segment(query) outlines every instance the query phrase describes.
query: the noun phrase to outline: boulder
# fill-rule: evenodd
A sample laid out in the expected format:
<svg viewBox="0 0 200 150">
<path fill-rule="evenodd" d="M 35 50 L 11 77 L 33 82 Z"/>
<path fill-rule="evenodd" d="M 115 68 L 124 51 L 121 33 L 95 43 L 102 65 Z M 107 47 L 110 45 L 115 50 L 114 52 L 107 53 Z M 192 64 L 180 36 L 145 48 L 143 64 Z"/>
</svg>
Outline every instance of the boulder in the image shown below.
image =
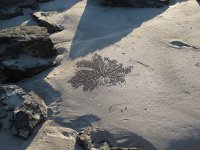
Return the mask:
<svg viewBox="0 0 200 150">
<path fill-rule="evenodd" d="M 117 147 L 113 147 L 117 145 L 117 142 L 116 144 L 115 140 L 111 134 L 107 131 L 102 129 L 96 128 L 89 128 L 84 130 L 77 135 L 76 141 L 79 146 L 85 150 L 90 150 L 94 149 L 103 150 L 142 150 L 142 149 L 135 147 L 129 148 Z"/>
<path fill-rule="evenodd" d="M 53 60 L 54 62 L 54 57 L 56 56 L 56 52 L 53 47 L 53 44 L 47 32 L 46 28 L 35 26 L 20 26 L 18 27 L 8 28 L 0 31 L 0 70 L 1 76 L 5 76 L 0 79 L 0 80 L 15 82 L 27 77 L 30 77 L 54 65 Z"/>
<path fill-rule="evenodd" d="M 0 3 L 0 8 L 3 8 L 12 6 L 16 6 L 16 5 L 21 3 L 25 1 L 26 0 L 1 0 Z"/>
<path fill-rule="evenodd" d="M 79 133 L 77 136 L 76 140 L 77 144 L 85 150 L 91 150 L 93 141 L 92 140 L 91 136 L 88 130 L 84 130 L 84 131 Z"/>
<path fill-rule="evenodd" d="M 23 2 L 18 4 L 18 7 L 23 8 L 30 8 L 34 10 L 39 9 L 39 4 L 37 0 L 26 0 Z"/>
<path fill-rule="evenodd" d="M 30 8 L 34 10 L 37 9 L 39 9 L 39 3 L 42 2 L 48 2 L 53 0 L 0 0 L 0 20 L 3 20 L 12 18 L 18 16 L 23 15 L 23 9 L 21 8 Z"/>
<path fill-rule="evenodd" d="M 53 0 L 1 0 L 0 3 L 0 8 L 3 8 L 13 6 L 20 6 L 20 4 L 22 8 L 24 5 L 25 9 L 27 7 L 32 8 L 33 6 L 39 4 L 37 3 L 49 2 Z"/>
<path fill-rule="evenodd" d="M 54 49 L 53 48 L 54 45 L 53 44 L 47 32 L 46 28 L 35 26 L 19 26 L 17 27 L 7 28 L 0 31 L 0 45 L 1 49 L 3 49 L 1 53 L 0 54 L 0 58 L 2 57 L 9 56 L 13 55 L 14 56 L 21 54 L 21 53 L 29 55 L 29 56 L 47 58 L 53 56 L 56 54 Z"/>
<path fill-rule="evenodd" d="M 37 21 L 40 26 L 46 27 L 49 33 L 53 33 L 58 32 L 64 30 L 64 26 L 61 24 L 63 23 L 58 21 L 63 20 L 61 15 L 60 14 L 60 13 L 54 11 L 52 12 L 36 12 L 33 14 L 33 18 Z"/>
<path fill-rule="evenodd" d="M 33 92 L 27 92 L 18 86 L 14 85 L 1 85 L 0 88 L 0 96 L 1 102 L 0 109 L 1 110 L 0 115 L 4 114 L 4 117 L 1 117 L 0 122 L 3 122 L 2 128 L 5 129 L 10 129 L 11 132 L 15 135 L 22 138 L 27 139 L 32 133 L 37 126 L 45 121 L 45 119 L 47 116 L 47 109 L 42 99 Z"/>
<path fill-rule="evenodd" d="M 140 8 L 147 7 L 161 7 L 165 5 L 169 4 L 169 0 L 100 0 L 100 4 L 105 6 L 120 7 L 142 7 Z"/>
<path fill-rule="evenodd" d="M 31 56 L 21 54 L 18 58 L 8 58 L 3 60 L 2 63 L 2 73 L 5 77 L 3 83 L 6 83 L 15 82 L 25 78 L 31 77 L 55 65 L 54 63 L 54 59 L 53 58 L 47 59 L 43 59 L 36 57 L 29 57 Z"/>
<path fill-rule="evenodd" d="M 23 9 L 16 7 L 8 7 L 0 9 L 0 20 L 3 20 L 12 18 L 18 16 L 23 15 Z"/>
</svg>

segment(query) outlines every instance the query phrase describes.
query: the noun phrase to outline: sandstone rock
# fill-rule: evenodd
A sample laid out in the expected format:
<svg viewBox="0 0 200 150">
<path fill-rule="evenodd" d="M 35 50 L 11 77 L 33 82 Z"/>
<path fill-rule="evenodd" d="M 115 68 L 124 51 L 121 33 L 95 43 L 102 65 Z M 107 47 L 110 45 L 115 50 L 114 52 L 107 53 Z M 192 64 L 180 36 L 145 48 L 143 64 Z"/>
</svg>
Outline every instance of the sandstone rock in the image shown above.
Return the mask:
<svg viewBox="0 0 200 150">
<path fill-rule="evenodd" d="M 37 21 L 39 25 L 47 28 L 49 33 L 53 33 L 58 32 L 64 30 L 64 27 L 61 22 L 57 21 L 59 20 L 63 20 L 58 18 L 62 18 L 62 16 L 60 16 L 58 12 L 37 12 L 33 14 L 33 18 Z"/>
<path fill-rule="evenodd" d="M 88 131 L 89 130 L 86 130 L 78 134 L 77 139 L 76 137 L 76 141 L 80 147 L 81 147 L 85 150 L 91 150 L 92 146 L 92 140 L 91 136 Z"/>
<path fill-rule="evenodd" d="M 12 18 L 18 16 L 23 15 L 23 9 L 16 7 L 10 7 L 8 8 L 9 7 L 0 9 L 0 20 L 3 20 Z"/>
<path fill-rule="evenodd" d="M 6 82 L 14 82 L 18 81 L 27 77 L 30 77 L 54 65 L 53 61 L 56 54 L 56 52 L 53 48 L 53 44 L 47 32 L 46 28 L 34 26 L 19 26 L 21 27 L 17 27 L 5 29 L 0 31 L 0 70 L 1 76 L 2 76 L 0 80 L 5 83 Z"/>
<path fill-rule="evenodd" d="M 7 125 L 10 124 L 10 126 L 4 127 L 3 128 L 11 129 L 10 131 L 17 136 L 27 139 L 31 134 L 37 126 L 38 124 L 43 123 L 45 119 L 47 116 L 47 111 L 46 106 L 41 98 L 38 96 L 33 92 L 26 92 L 21 88 L 19 86 L 13 85 L 1 85 L 0 88 L 0 97 L 1 101 L 4 105 L 0 107 L 1 110 L 3 110 L 0 114 L 5 113 L 3 114 L 7 114 L 5 118 L 0 119 L 0 121 L 1 121 L 5 122 L 3 124 Z"/>
<path fill-rule="evenodd" d="M 0 45 L 1 49 L 3 49 L 1 53 L 0 54 L 0 59 L 1 57 L 10 56 L 16 56 L 22 53 L 31 56 L 47 58 L 55 55 L 56 54 L 54 49 L 53 48 L 53 44 L 50 38 L 49 39 L 49 35 L 47 32 L 46 28 L 35 26 L 21 26 L 17 27 L 7 28 L 0 31 Z"/>
<path fill-rule="evenodd" d="M 120 7 L 161 7 L 165 5 L 169 4 L 169 0 L 100 0 L 101 5 L 107 6 Z"/>
<path fill-rule="evenodd" d="M 28 77 L 32 77 L 32 76 L 37 74 L 49 68 L 54 65 L 53 61 L 53 57 L 52 59 L 43 59 L 35 57 L 31 57 L 27 55 L 21 55 L 17 58 L 9 58 L 2 61 L 2 65 L 3 69 L 2 74 L 5 76 L 4 83 L 7 82 L 15 82 Z"/>
<path fill-rule="evenodd" d="M 110 150 L 110 147 L 109 146 L 106 142 L 104 143 L 103 144 L 99 149 L 100 150 Z"/>
</svg>

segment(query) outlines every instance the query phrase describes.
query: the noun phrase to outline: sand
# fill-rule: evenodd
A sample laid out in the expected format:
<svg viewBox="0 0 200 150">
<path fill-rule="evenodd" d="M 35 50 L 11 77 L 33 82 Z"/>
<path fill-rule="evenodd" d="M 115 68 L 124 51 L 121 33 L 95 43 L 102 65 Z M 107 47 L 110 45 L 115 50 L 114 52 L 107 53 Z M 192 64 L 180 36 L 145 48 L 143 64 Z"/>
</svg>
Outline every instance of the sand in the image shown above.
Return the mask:
<svg viewBox="0 0 200 150">
<path fill-rule="evenodd" d="M 179 0 L 171 2 L 170 7 L 158 8 L 116 8 L 102 7 L 94 0 L 84 0 L 80 1 L 68 0 L 54 0 L 53 2 L 41 4 L 41 11 L 49 10 L 58 11 L 64 20 L 60 20 L 65 28 L 65 30 L 51 35 L 51 38 L 59 52 L 58 60 L 61 65 L 50 69 L 32 78 L 21 81 L 18 84 L 27 89 L 32 90 L 45 99 L 45 103 L 52 108 L 54 113 L 50 120 L 53 119 L 56 123 L 52 128 L 71 128 L 77 131 L 80 131 L 88 127 L 97 127 L 105 129 L 112 133 L 119 146 L 141 146 L 146 150 L 156 149 L 161 150 L 195 150 L 200 148 L 200 68 L 198 64 L 200 63 L 200 46 L 199 42 L 200 36 L 199 28 L 200 14 L 199 4 L 194 0 Z M 125 76 L 126 81 L 125 84 L 114 86 L 101 86 L 94 90 L 89 92 L 84 92 L 81 87 L 74 89 L 68 81 L 75 74 L 76 68 L 76 62 L 83 60 L 90 60 L 95 53 L 104 57 L 108 57 L 116 60 L 126 66 L 133 66 L 132 72 Z M 20 149 L 66 149 L 67 143 L 59 130 L 55 130 L 57 138 L 51 138 L 51 143 L 57 143 L 44 145 L 46 135 L 38 133 L 31 139 L 25 142 L 8 136 L 3 132 L 0 133 L 1 138 L 0 144 L 5 150 Z M 26 24 L 24 17 L 29 18 L 29 14 L 23 17 L 21 24 Z M 2 25 L 8 24 L 9 25 L 16 19 L 11 19 Z M 48 129 L 46 134 L 50 134 L 54 129 Z M 33 141 L 41 138 L 45 138 L 36 142 Z M 39 130 L 42 130 L 47 126 L 45 125 Z M 47 128 L 51 128 L 50 123 Z M 33 21 L 29 19 L 29 23 Z"/>
</svg>

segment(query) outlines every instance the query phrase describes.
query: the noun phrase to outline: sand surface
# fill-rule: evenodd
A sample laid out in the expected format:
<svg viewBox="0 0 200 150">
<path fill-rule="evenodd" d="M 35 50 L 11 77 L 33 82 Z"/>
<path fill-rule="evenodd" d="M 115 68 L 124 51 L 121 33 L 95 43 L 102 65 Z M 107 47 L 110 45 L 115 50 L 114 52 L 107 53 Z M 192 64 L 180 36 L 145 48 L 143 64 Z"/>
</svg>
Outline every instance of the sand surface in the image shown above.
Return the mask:
<svg viewBox="0 0 200 150">
<path fill-rule="evenodd" d="M 172 1 L 169 7 L 159 8 L 116 8 L 102 7 L 94 0 L 54 0 L 53 2 L 41 4 L 41 11 L 59 11 L 61 17 L 53 17 L 59 22 L 63 24 L 66 30 L 50 35 L 60 55 L 56 58 L 60 62 L 59 66 L 50 69 L 32 78 L 19 82 L 19 85 L 27 89 L 32 90 L 44 98 L 47 105 L 53 109 L 54 114 L 51 118 L 57 123 L 51 128 L 51 124 L 45 132 L 50 132 L 54 131 L 59 138 L 51 138 L 50 144 L 44 144 L 46 135 L 39 133 L 26 142 L 17 140 L 1 132 L 1 137 L 0 144 L 5 150 L 20 149 L 66 149 L 65 137 L 56 128 L 71 128 L 78 131 L 88 127 L 97 127 L 105 129 L 111 132 L 118 145 L 128 147 L 140 145 L 146 150 L 196 150 L 200 148 L 200 45 L 199 41 L 200 37 L 200 7 L 196 0 L 182 0 Z M 109 57 L 116 60 L 126 66 L 133 66 L 132 72 L 126 75 L 126 83 L 121 85 L 105 87 L 104 85 L 90 92 L 83 92 L 81 87 L 74 90 L 68 80 L 73 76 L 76 69 L 75 62 L 85 59 L 90 59 L 96 53 L 104 57 Z M 20 18 L 22 24 L 35 24 L 28 11 L 26 15 Z M 2 28 L 9 26 L 19 25 L 15 18 L 4 22 L 0 22 Z M 13 141 L 11 145 L 6 144 L 6 141 Z M 37 141 L 41 136 L 44 140 Z M 45 124 L 40 130 L 44 129 L 47 125 Z"/>
</svg>

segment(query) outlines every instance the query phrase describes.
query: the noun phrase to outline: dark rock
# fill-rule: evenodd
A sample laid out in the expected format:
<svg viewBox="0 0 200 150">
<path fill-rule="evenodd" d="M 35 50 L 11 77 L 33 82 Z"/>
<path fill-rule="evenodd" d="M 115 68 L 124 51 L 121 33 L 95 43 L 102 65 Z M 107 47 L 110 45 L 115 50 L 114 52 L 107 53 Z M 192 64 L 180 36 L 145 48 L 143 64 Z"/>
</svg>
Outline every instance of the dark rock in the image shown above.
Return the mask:
<svg viewBox="0 0 200 150">
<path fill-rule="evenodd" d="M 77 138 L 76 139 L 77 144 L 85 150 L 91 150 L 92 146 L 92 142 L 93 144 L 91 136 L 88 131 L 89 130 L 86 130 L 78 134 Z"/>
<path fill-rule="evenodd" d="M 39 2 L 38 4 L 37 0 L 26 0 L 23 2 L 18 4 L 18 7 L 23 8 L 30 8 L 34 10 L 39 9 Z"/>
<path fill-rule="evenodd" d="M 47 32 L 46 28 L 35 26 L 18 26 L 20 27 L 7 28 L 0 31 L 0 45 L 1 49 L 5 49 L 0 53 L 0 59 L 3 55 L 3 57 L 10 55 L 9 56 L 13 55 L 14 56 L 22 53 L 31 56 L 47 58 L 55 55 L 56 54 L 54 49 L 53 48 L 53 44 L 50 38 L 49 39 L 49 35 Z"/>
<path fill-rule="evenodd" d="M 39 3 L 42 2 L 48 2 L 52 0 L 0 0 L 0 20 L 3 20 L 12 18 L 18 16 L 23 15 L 23 9 L 21 8 L 30 8 L 34 10 L 37 9 L 39 9 Z"/>
<path fill-rule="evenodd" d="M 110 150 L 142 150 L 142 149 L 134 147 L 133 148 L 129 148 L 115 147 L 111 147 Z"/>
<path fill-rule="evenodd" d="M 23 15 L 23 9 L 16 7 L 10 7 L 8 8 L 9 7 L 0 9 L 0 20 L 3 20 L 12 18 L 18 16 Z"/>
<path fill-rule="evenodd" d="M 41 3 L 53 1 L 54 0 L 37 0 L 37 2 Z"/>
<path fill-rule="evenodd" d="M 11 82 L 15 82 L 27 77 L 30 77 L 52 66 L 56 52 L 53 48 L 53 44 L 47 32 L 46 28 L 34 26 L 19 26 L 21 27 L 8 28 L 0 31 L 0 72 L 2 77 L 0 80 Z"/>
<path fill-rule="evenodd" d="M 15 5 L 16 7 L 16 5 L 21 3 L 25 1 L 26 0 L 0 0 L 0 8 L 3 8 L 13 6 Z"/>
<path fill-rule="evenodd" d="M 13 85 L 1 85 L 0 88 L 0 97 L 2 101 L 4 101 L 5 105 L 3 107 L 4 112 L 8 114 L 7 117 L 2 120 L 4 122 L 9 121 L 11 125 L 9 126 L 11 127 L 6 127 L 4 128 L 9 128 L 11 132 L 17 136 L 27 139 L 38 125 L 44 122 L 46 117 L 47 117 L 47 111 L 46 106 L 41 98 L 38 96 L 33 92 L 26 92 L 21 88 L 19 86 Z M 8 107 L 13 107 L 13 109 L 7 109 L 5 108 L 10 108 Z M 0 109 L 2 109 L 2 106 L 0 106 Z M 8 115 L 11 114 L 13 115 Z M 4 123 L 7 124 L 9 123 Z"/>
<path fill-rule="evenodd" d="M 1 131 L 3 127 L 3 124 L 0 120 L 0 131 Z"/>
<path fill-rule="evenodd" d="M 111 134 L 107 131 L 102 129 L 96 128 L 92 128 L 90 129 L 86 129 L 77 135 L 76 141 L 78 145 L 84 149 L 85 150 L 90 150 L 94 148 L 94 149 L 105 150 L 142 150 L 142 149 L 135 147 L 129 148 L 117 147 L 113 147 L 117 145 L 117 142 L 116 144 L 115 140 Z"/>
<path fill-rule="evenodd" d="M 55 60 L 53 59 L 43 59 L 35 57 L 31 57 L 27 55 L 21 55 L 17 58 L 9 58 L 2 61 L 2 65 L 3 69 L 2 74 L 5 76 L 4 83 L 16 82 L 22 79 L 29 77 L 31 77 L 49 68 L 54 65 L 53 61 Z"/>
<path fill-rule="evenodd" d="M 169 4 L 169 0 L 100 0 L 101 5 L 107 6 L 118 7 L 161 7 L 165 5 Z"/>
<path fill-rule="evenodd" d="M 32 8 L 33 6 L 39 4 L 37 3 L 49 2 L 53 0 L 0 0 L 0 8 L 10 7 L 15 6 L 20 6 L 24 8 Z"/>
<path fill-rule="evenodd" d="M 57 22 L 56 19 L 60 17 L 58 12 L 37 12 L 33 14 L 33 18 L 37 21 L 39 25 L 47 28 L 49 33 L 53 33 L 58 32 L 64 30 L 64 25 L 63 27 L 62 23 Z"/>
</svg>

